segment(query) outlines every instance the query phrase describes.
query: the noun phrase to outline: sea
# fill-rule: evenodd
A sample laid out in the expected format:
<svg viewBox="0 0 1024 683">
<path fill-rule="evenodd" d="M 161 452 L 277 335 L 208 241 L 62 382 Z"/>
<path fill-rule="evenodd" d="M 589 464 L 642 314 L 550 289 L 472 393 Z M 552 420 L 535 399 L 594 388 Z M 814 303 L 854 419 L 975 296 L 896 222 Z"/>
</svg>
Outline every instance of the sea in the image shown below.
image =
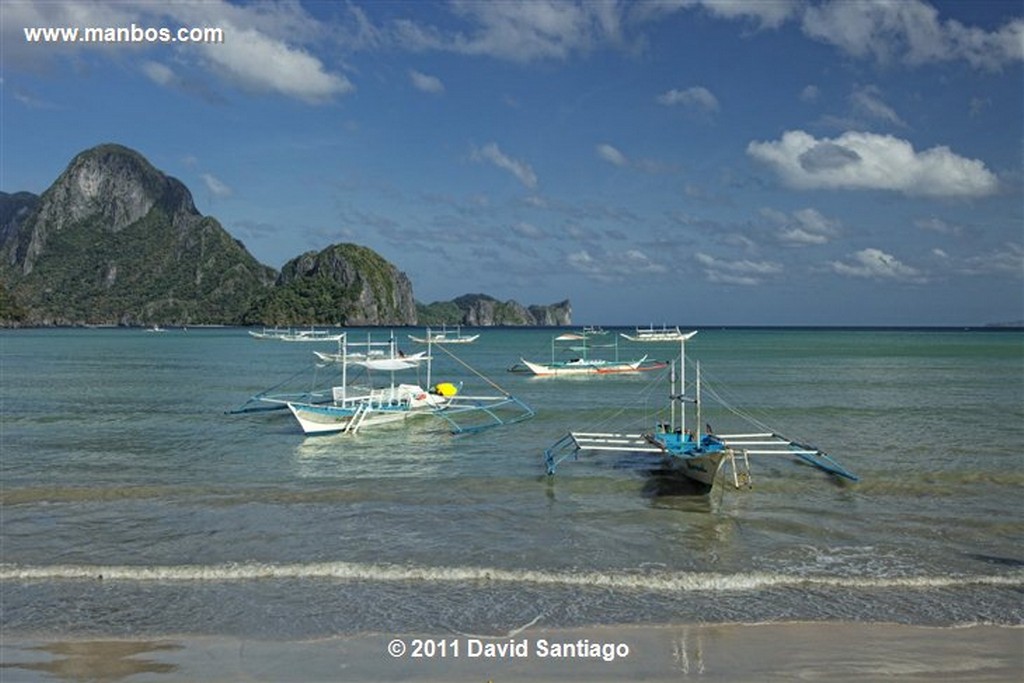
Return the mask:
<svg viewBox="0 0 1024 683">
<path fill-rule="evenodd" d="M 467 634 L 501 637 L 527 628 L 827 621 L 949 626 L 1024 623 L 1024 331 L 997 329 L 702 329 L 686 346 L 688 383 L 702 372 L 701 424 L 721 433 L 747 430 L 746 417 L 826 451 L 860 480 L 839 480 L 790 457 L 750 456 L 750 485 L 735 486 L 728 465 L 711 493 L 692 491 L 646 454 L 606 452 L 567 460 L 549 477 L 544 451 L 569 431 L 642 431 L 665 417 L 671 391 L 669 370 L 589 377 L 539 378 L 508 370 L 522 360 L 551 360 L 554 329 L 480 328 L 477 342 L 432 350 L 431 381 L 461 382 L 465 395 L 513 395 L 536 411 L 532 419 L 456 436 L 446 421 L 430 416 L 350 434 L 305 437 L 288 412 L 232 412 L 264 390 L 313 389 L 328 376 L 311 353 L 332 346 L 255 340 L 242 328 L 188 328 L 159 332 L 115 328 L 0 331 L 0 615 L 5 637 L 59 638 L 215 636 L 287 641 L 375 633 Z M 676 344 L 630 344 L 611 328 L 590 352 L 669 361 L 679 353 Z M 395 336 L 404 351 L 421 350 L 407 336 L 423 329 L 348 329 L 351 338 Z"/>
</svg>

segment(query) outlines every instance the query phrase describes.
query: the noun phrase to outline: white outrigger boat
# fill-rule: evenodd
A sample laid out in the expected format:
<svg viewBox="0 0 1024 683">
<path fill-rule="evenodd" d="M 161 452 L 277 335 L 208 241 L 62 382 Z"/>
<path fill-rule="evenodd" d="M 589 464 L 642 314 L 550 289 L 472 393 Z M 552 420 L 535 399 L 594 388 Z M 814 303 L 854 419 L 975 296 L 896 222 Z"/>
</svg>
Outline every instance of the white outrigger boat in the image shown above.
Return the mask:
<svg viewBox="0 0 1024 683">
<path fill-rule="evenodd" d="M 291 342 L 337 342 L 343 339 L 345 333 L 333 333 L 327 330 L 319 330 L 312 328 L 305 330 L 293 330 L 289 328 L 264 328 L 260 331 L 249 330 L 249 335 L 256 339 L 263 340 L 273 340 Z"/>
<path fill-rule="evenodd" d="M 431 331 L 431 328 L 427 327 L 424 336 L 420 337 L 412 335 L 408 335 L 409 339 L 417 343 L 425 344 L 429 343 L 436 344 L 456 344 L 471 343 L 477 340 L 481 334 L 467 335 L 463 335 L 459 326 L 454 333 L 448 332 L 446 327 L 443 327 L 441 332 Z"/>
<path fill-rule="evenodd" d="M 521 358 L 522 366 L 529 372 L 538 376 L 599 375 L 640 372 L 664 368 L 667 364 L 663 362 L 649 361 L 647 354 L 636 360 L 623 361 L 618 359 L 618 344 L 608 345 L 615 348 L 615 360 L 610 360 L 590 357 L 588 352 L 596 346 L 587 343 L 588 334 L 573 332 L 555 336 L 552 340 L 552 360 L 547 363 L 534 362 Z M 578 357 L 563 361 L 556 360 L 556 342 L 580 342 L 582 344 L 568 347 L 569 350 L 581 353 Z"/>
<path fill-rule="evenodd" d="M 858 481 L 858 477 L 841 466 L 822 450 L 790 439 L 767 429 L 750 433 L 716 434 L 708 426 L 704 434 L 698 436 L 687 425 L 687 405 L 691 406 L 696 415 L 696 426 L 701 424 L 701 389 L 700 364 L 696 366 L 697 376 L 692 395 L 686 395 L 685 368 L 685 341 L 695 336 L 696 331 L 681 334 L 679 367 L 680 383 L 677 391 L 675 361 L 671 371 L 670 417 L 668 422 L 658 421 L 649 432 L 599 432 L 571 431 L 559 439 L 544 452 L 548 475 L 554 475 L 558 465 L 569 458 L 577 459 L 583 451 L 652 454 L 672 471 L 696 483 L 706 492 L 712 489 L 724 462 L 731 465 L 733 482 L 736 488 L 751 484 L 750 456 L 787 456 L 794 457 L 829 474 L 852 481 Z"/>
<path fill-rule="evenodd" d="M 342 383 L 331 388 L 329 400 L 301 401 L 285 401 L 287 407 L 307 435 L 338 433 L 354 434 L 365 428 L 423 416 L 436 416 L 446 421 L 452 433 L 466 433 L 521 421 L 533 416 L 534 412 L 529 406 L 491 382 L 490 384 L 501 391 L 503 395 L 473 396 L 461 394 L 462 384 L 447 382 L 432 383 L 430 345 L 427 351 L 406 356 L 399 351 L 393 336 L 386 342 L 349 342 L 345 339 L 341 340 L 339 354 L 317 354 L 321 359 L 340 366 Z M 395 372 L 425 368 L 427 389 L 414 382 L 396 382 Z M 354 386 L 347 381 L 348 369 L 351 365 L 362 368 L 371 380 L 368 386 Z M 386 372 L 390 380 L 383 386 L 373 386 L 372 372 Z M 477 416 L 476 420 L 463 420 L 467 416 Z"/>
<path fill-rule="evenodd" d="M 646 329 L 636 328 L 635 334 L 619 333 L 622 337 L 630 341 L 647 343 L 662 342 L 684 341 L 688 338 L 687 333 L 683 333 L 678 327 L 670 328 L 664 326 L 660 329 L 655 329 L 652 325 Z"/>
</svg>

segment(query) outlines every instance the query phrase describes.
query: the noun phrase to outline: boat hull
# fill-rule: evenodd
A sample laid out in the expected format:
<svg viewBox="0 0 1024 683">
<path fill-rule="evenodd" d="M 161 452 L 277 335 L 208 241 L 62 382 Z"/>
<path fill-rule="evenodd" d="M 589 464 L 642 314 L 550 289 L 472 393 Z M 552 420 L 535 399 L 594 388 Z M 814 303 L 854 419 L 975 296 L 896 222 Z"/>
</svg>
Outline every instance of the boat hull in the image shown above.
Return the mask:
<svg viewBox="0 0 1024 683">
<path fill-rule="evenodd" d="M 726 451 L 714 451 L 700 454 L 669 455 L 669 464 L 672 471 L 687 478 L 697 482 L 709 488 L 713 487 L 716 478 L 723 462 L 727 456 Z"/>
<path fill-rule="evenodd" d="M 353 432 L 363 428 L 399 421 L 418 415 L 431 415 L 447 406 L 455 394 L 445 395 L 426 391 L 417 385 L 400 384 L 386 389 L 376 389 L 359 396 L 351 396 L 350 388 L 335 387 L 335 402 L 330 404 L 288 403 L 288 407 L 305 434 L 322 434 L 342 432 Z"/>
<path fill-rule="evenodd" d="M 358 412 L 356 408 L 327 405 L 321 405 L 288 403 L 288 407 L 299 424 L 303 432 L 308 435 L 314 435 L 336 433 L 347 431 L 354 425 Z M 367 411 L 364 417 L 358 423 L 360 428 L 402 421 L 416 415 L 430 415 L 433 409 L 411 409 L 407 407 L 397 407 L 392 409 L 384 408 Z"/>
<path fill-rule="evenodd" d="M 555 364 L 540 364 L 521 359 L 526 368 L 535 375 L 540 376 L 575 375 L 595 375 L 633 372 L 660 367 L 664 367 L 664 365 L 641 367 L 647 357 L 638 360 L 629 362 L 605 362 L 593 361 L 571 362 Z"/>
</svg>

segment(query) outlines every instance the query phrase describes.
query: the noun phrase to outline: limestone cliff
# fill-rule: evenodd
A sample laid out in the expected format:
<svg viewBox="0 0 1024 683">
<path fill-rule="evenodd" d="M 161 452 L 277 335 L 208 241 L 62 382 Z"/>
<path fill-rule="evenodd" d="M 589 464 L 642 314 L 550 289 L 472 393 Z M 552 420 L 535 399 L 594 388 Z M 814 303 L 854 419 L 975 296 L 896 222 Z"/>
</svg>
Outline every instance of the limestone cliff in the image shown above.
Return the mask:
<svg viewBox="0 0 1024 683">
<path fill-rule="evenodd" d="M 409 278 L 371 249 L 353 244 L 336 244 L 318 252 L 308 252 L 293 259 L 284 265 L 275 287 L 254 317 L 268 324 L 336 324 L 353 326 L 366 325 L 415 325 L 417 321 L 415 302 Z"/>
<path fill-rule="evenodd" d="M 12 299 L 27 311 L 27 324 L 118 323 L 122 324 L 232 322 L 273 282 L 274 270 L 260 264 L 213 219 L 200 215 L 186 186 L 160 172 L 136 152 L 119 145 L 106 144 L 81 152 L 36 202 L 25 201 L 19 210 L 4 210 L 0 246 L 0 276 Z"/>
<path fill-rule="evenodd" d="M 467 294 L 457 298 L 450 302 L 437 302 L 419 307 L 420 320 L 421 324 L 458 324 L 470 326 L 571 326 L 571 305 L 568 300 L 549 305 L 532 305 L 527 307 L 513 300 L 502 302 L 486 294 Z"/>
</svg>

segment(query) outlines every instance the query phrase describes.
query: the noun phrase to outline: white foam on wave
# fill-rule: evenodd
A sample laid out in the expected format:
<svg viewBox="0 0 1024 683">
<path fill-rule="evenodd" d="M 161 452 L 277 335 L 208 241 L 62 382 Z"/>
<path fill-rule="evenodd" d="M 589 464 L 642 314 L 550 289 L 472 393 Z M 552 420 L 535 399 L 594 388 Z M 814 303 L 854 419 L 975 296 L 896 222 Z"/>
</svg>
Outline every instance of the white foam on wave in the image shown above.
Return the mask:
<svg viewBox="0 0 1024 683">
<path fill-rule="evenodd" d="M 207 565 L 134 566 L 130 565 L 56 565 L 38 566 L 0 565 L 0 581 L 98 580 L 136 582 L 232 582 L 304 579 L 358 581 L 443 583 L 490 582 L 508 584 L 529 584 L 568 587 L 592 587 L 661 592 L 716 591 L 737 592 L 780 587 L 821 586 L 858 589 L 887 588 L 946 588 L 973 585 L 1024 587 L 1024 572 L 995 575 L 970 575 L 879 577 L 847 577 L 757 572 L 732 574 L 697 572 L 607 572 L 593 571 L 509 569 L 478 567 L 436 567 L 381 565 L 343 562 L 317 563 L 234 563 Z"/>
</svg>

